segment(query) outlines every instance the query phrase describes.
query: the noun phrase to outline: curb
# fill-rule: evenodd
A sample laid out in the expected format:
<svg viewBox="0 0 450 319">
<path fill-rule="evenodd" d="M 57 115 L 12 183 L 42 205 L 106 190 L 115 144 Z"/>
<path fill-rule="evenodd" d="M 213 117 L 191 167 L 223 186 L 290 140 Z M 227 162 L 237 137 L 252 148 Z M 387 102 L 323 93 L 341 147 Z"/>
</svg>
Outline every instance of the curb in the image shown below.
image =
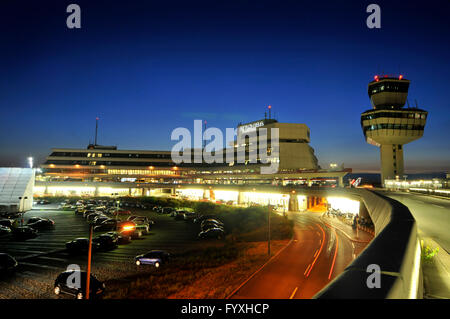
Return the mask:
<svg viewBox="0 0 450 319">
<path fill-rule="evenodd" d="M 357 240 L 352 238 L 344 231 L 339 228 L 332 225 L 325 220 L 321 217 L 322 220 L 328 227 L 333 228 L 339 231 L 345 235 L 350 241 L 361 243 L 369 243 L 370 241 L 371 240 L 367 241 Z"/>
<path fill-rule="evenodd" d="M 236 288 L 233 292 L 228 295 L 225 299 L 229 299 L 234 295 L 249 281 L 258 273 L 270 262 L 275 258 L 283 251 L 293 242 L 294 238 L 292 237 L 288 243 L 283 247 L 274 255 L 268 260 L 258 269 L 250 276 Z"/>
</svg>

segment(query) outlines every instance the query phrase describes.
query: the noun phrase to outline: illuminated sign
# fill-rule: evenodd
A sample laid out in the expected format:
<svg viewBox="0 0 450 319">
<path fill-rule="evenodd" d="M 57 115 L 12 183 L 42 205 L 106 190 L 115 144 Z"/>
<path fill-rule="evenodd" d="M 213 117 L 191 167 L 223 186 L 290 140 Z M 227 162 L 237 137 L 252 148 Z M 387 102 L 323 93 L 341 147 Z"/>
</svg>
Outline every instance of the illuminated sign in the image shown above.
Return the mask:
<svg viewBox="0 0 450 319">
<path fill-rule="evenodd" d="M 240 126 L 239 127 L 239 134 L 242 134 L 254 131 L 259 127 L 265 126 L 264 125 L 264 121 L 257 121 L 259 122 L 255 122 L 247 124 Z"/>
</svg>

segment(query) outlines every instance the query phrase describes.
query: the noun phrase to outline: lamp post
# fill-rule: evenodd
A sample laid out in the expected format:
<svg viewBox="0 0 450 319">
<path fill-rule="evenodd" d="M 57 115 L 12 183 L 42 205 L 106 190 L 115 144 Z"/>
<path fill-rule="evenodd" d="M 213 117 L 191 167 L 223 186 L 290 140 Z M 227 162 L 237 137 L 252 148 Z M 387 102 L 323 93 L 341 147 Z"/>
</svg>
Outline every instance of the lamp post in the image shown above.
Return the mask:
<svg viewBox="0 0 450 319">
<path fill-rule="evenodd" d="M 120 201 L 117 199 L 119 194 L 120 193 L 112 193 L 111 196 L 112 194 L 113 198 L 116 198 L 116 205 L 117 203 L 116 210 L 116 220 L 118 219 L 119 205 Z"/>
<path fill-rule="evenodd" d="M 92 250 L 92 246 L 93 228 L 93 224 L 91 224 L 89 230 L 89 238 L 88 257 L 87 273 L 86 290 L 86 299 L 89 299 L 90 295 L 90 280 L 91 268 Z"/>
<path fill-rule="evenodd" d="M 271 228 L 270 221 L 270 209 L 271 211 L 270 204 L 270 198 L 268 202 L 269 203 L 268 206 L 268 255 L 270 258 L 271 253 L 270 244 L 271 236 L 270 232 Z"/>
<path fill-rule="evenodd" d="M 19 214 L 21 214 L 21 226 L 23 226 L 23 214 L 24 214 L 22 210 L 22 209 L 24 205 L 23 206 L 23 201 L 21 200 L 25 200 L 29 198 L 26 196 L 24 197 L 18 197 L 19 199 Z"/>
</svg>

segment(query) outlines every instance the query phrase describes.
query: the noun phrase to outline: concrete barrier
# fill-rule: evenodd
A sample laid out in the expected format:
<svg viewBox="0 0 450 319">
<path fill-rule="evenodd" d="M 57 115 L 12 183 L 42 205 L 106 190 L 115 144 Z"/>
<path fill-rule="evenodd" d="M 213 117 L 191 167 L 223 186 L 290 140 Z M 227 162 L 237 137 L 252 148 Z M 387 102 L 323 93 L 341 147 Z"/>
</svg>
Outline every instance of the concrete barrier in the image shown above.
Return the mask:
<svg viewBox="0 0 450 319">
<path fill-rule="evenodd" d="M 418 236 L 416 222 L 407 207 L 396 201 L 374 192 L 362 189 L 350 189 L 347 191 L 359 196 L 366 207 L 375 227 L 375 237 L 362 253 L 337 277 L 318 293 L 314 298 L 319 299 L 409 299 L 422 298 L 423 292 L 421 265 L 421 248 Z M 367 281 L 372 272 L 368 271 L 368 265 L 378 265 L 380 269 L 380 287 L 369 288 Z"/>
</svg>

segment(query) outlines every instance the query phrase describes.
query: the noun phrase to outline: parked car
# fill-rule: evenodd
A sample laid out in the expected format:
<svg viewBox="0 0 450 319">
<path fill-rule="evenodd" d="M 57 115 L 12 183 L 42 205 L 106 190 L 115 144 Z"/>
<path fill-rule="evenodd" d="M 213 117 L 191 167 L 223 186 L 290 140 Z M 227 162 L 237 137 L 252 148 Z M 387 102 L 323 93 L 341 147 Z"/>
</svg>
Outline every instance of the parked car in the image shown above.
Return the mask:
<svg viewBox="0 0 450 319">
<path fill-rule="evenodd" d="M 149 219 L 148 217 L 144 216 L 131 215 L 127 220 L 130 221 L 132 221 L 138 224 L 146 224 L 153 225 L 154 223 L 154 221 Z"/>
<path fill-rule="evenodd" d="M 216 224 L 214 223 L 209 222 L 207 223 L 202 223 L 201 228 L 202 231 L 206 231 L 207 229 L 214 228 L 218 228 L 223 230 L 224 232 L 224 227 Z"/>
<path fill-rule="evenodd" d="M 127 244 L 131 242 L 132 239 L 131 236 L 122 232 L 114 231 L 110 231 L 112 232 L 108 232 L 105 234 L 113 237 L 116 238 L 119 245 Z"/>
<path fill-rule="evenodd" d="M 110 220 L 110 218 L 104 215 L 99 215 L 97 216 L 96 216 L 90 224 L 94 225 L 92 226 L 97 226 L 104 222 L 105 221 Z"/>
<path fill-rule="evenodd" d="M 135 263 L 137 266 L 144 265 L 152 265 L 157 268 L 158 268 L 169 261 L 170 255 L 168 252 L 159 250 L 153 250 L 149 252 L 148 253 L 139 255 L 135 257 Z"/>
<path fill-rule="evenodd" d="M 1 219 L 0 222 L 0 226 L 9 227 L 7 228 L 12 228 L 14 223 L 14 220 L 10 219 Z"/>
<path fill-rule="evenodd" d="M 10 255 L 6 253 L 0 253 L 0 275 L 5 275 L 10 273 L 14 271 L 18 266 L 18 262 Z"/>
<path fill-rule="evenodd" d="M 98 212 L 93 212 L 86 216 L 86 220 L 88 223 L 92 223 L 95 219 L 96 218 L 100 216 L 102 216 L 106 217 L 106 216 Z"/>
<path fill-rule="evenodd" d="M 209 219 L 214 219 L 217 217 L 214 215 L 201 215 L 199 216 L 194 219 L 194 223 L 200 223 L 204 220 Z"/>
<path fill-rule="evenodd" d="M 132 221 L 123 221 L 119 223 L 118 222 L 117 230 L 123 234 L 131 236 L 132 239 L 140 238 L 143 234 L 141 229 L 137 228 L 137 225 Z"/>
<path fill-rule="evenodd" d="M 143 235 L 149 234 L 150 230 L 149 225 L 147 224 L 136 224 L 136 231 L 140 231 Z"/>
<path fill-rule="evenodd" d="M 198 236 L 201 239 L 212 238 L 221 239 L 224 237 L 225 233 L 223 229 L 219 228 L 210 228 L 206 230 L 199 233 Z"/>
<path fill-rule="evenodd" d="M 34 238 L 38 236 L 37 231 L 35 229 L 28 226 L 20 226 L 22 227 L 18 227 L 12 228 L 12 234 L 14 239 L 19 240 L 25 240 Z"/>
<path fill-rule="evenodd" d="M 196 218 L 197 214 L 194 212 L 185 212 L 184 215 L 184 220 L 188 221 L 192 221 Z"/>
<path fill-rule="evenodd" d="M 77 238 L 73 240 L 66 243 L 66 247 L 69 252 L 72 253 L 80 253 L 87 252 L 89 248 L 89 239 L 87 238 Z M 96 242 L 92 242 L 92 250 L 95 251 L 99 250 L 100 246 L 100 244 Z"/>
<path fill-rule="evenodd" d="M 0 225 L 0 236 L 3 236 L 11 234 L 12 231 L 11 228 Z"/>
<path fill-rule="evenodd" d="M 94 232 L 107 231 L 115 231 L 117 228 L 117 220 L 113 219 L 106 219 L 108 220 L 104 220 L 101 224 L 97 225 L 94 226 Z"/>
<path fill-rule="evenodd" d="M 102 250 L 106 251 L 107 250 L 112 250 L 118 247 L 118 239 L 106 234 L 102 234 L 104 235 L 100 235 L 93 238 L 92 240 L 93 244 L 94 242 L 99 244 L 99 249 Z"/>
<path fill-rule="evenodd" d="M 223 228 L 224 226 L 224 224 L 220 221 L 216 219 L 206 219 L 201 222 L 201 226 L 202 226 L 209 223 L 210 224 L 214 224 L 218 226 Z"/>
<path fill-rule="evenodd" d="M 54 286 L 54 292 L 57 296 L 62 293 L 69 294 L 74 296 L 78 299 L 84 299 L 86 295 L 86 285 L 87 273 L 83 271 L 75 270 L 70 270 L 60 273 L 55 281 Z M 105 284 L 97 279 L 92 273 L 90 276 L 90 285 L 89 290 L 90 298 L 98 297 L 102 295 L 105 289 Z M 70 278 L 74 278 L 73 282 L 71 282 Z M 78 277 L 78 281 L 74 279 Z"/>
<path fill-rule="evenodd" d="M 38 217 L 32 217 L 27 220 L 27 224 L 30 224 L 43 219 L 44 218 Z"/>
<path fill-rule="evenodd" d="M 97 212 L 93 209 L 86 209 L 83 213 L 83 217 L 86 218 L 91 214 L 92 214 Z"/>
<path fill-rule="evenodd" d="M 50 219 L 41 219 L 34 222 L 30 223 L 29 223 L 26 225 L 34 229 L 39 230 L 45 230 L 52 229 L 54 226 L 54 221 Z"/>
</svg>

